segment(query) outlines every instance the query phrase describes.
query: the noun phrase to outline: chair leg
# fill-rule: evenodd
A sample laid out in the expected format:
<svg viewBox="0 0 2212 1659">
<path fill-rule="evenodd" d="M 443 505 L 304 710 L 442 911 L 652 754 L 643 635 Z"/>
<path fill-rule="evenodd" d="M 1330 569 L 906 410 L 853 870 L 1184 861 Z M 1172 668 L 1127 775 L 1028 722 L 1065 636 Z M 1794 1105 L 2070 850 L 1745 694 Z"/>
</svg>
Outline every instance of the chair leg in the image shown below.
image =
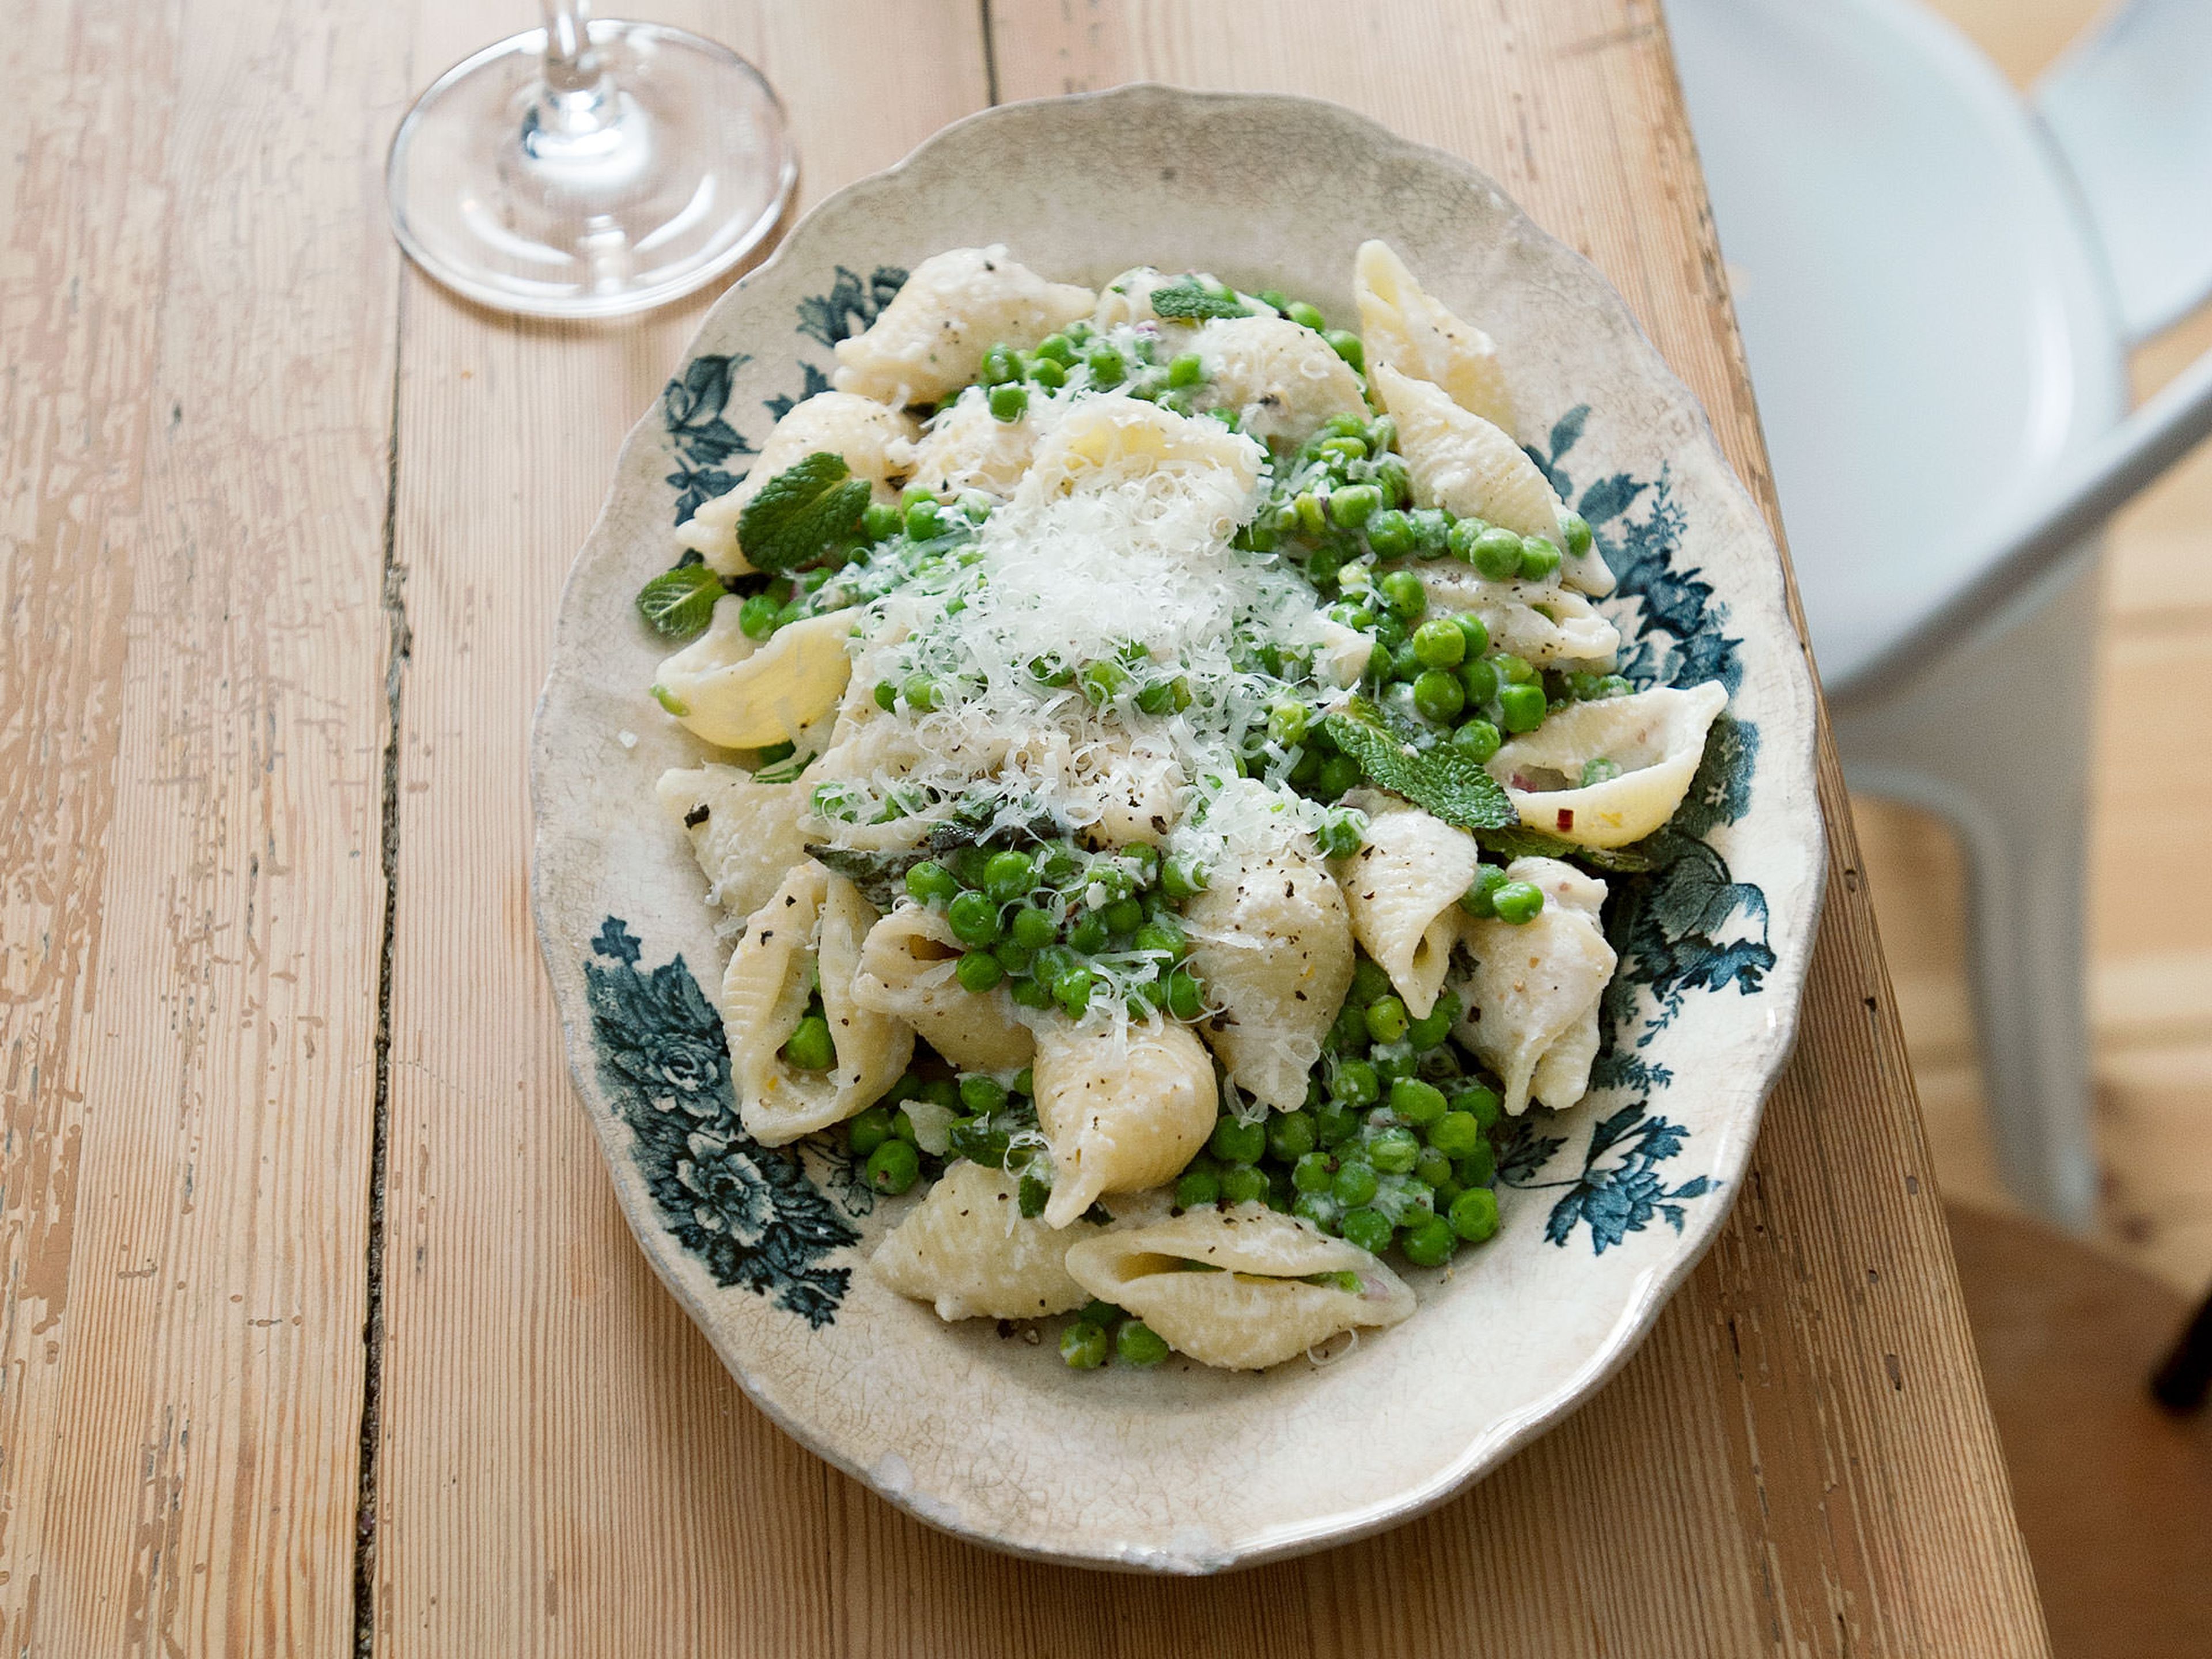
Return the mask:
<svg viewBox="0 0 2212 1659">
<path fill-rule="evenodd" d="M 2098 1183 L 2089 1111 L 2087 1023 L 2082 968 L 2094 564 L 2080 561 L 2014 614 L 1905 684 L 1838 714 L 1836 726 L 1847 775 L 1855 786 L 1933 810 L 1960 827 L 1972 869 L 1972 975 L 1978 1032 L 2002 1173 L 2014 1192 L 2053 1223 L 2079 1231 L 2094 1222 Z"/>
<path fill-rule="evenodd" d="M 2212 1396 L 2212 1293 L 2209 1293 L 2151 1380 L 2152 1396 L 2170 1411 L 2186 1415 L 2203 1409 Z"/>
</svg>

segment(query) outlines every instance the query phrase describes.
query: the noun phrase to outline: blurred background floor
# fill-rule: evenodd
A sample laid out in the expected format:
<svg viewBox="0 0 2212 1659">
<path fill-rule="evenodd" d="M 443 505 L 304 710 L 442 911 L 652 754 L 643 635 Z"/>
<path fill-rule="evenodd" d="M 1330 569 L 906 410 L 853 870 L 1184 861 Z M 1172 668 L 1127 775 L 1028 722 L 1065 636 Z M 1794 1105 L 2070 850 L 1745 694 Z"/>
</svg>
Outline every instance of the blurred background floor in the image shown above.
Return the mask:
<svg viewBox="0 0 2212 1659">
<path fill-rule="evenodd" d="M 2117 521 L 2108 536 L 2097 626 L 2100 663 L 2090 870 L 2089 979 L 2097 1127 L 2103 1174 L 2102 1243 L 2194 1300 L 2212 1280 L 2212 884 L 2203 863 L 2212 847 L 2212 450 L 2185 462 Z M 1999 1209 L 2012 1207 L 1995 1171 L 1972 1034 L 1966 969 L 1966 872 L 1957 845 L 1936 818 L 1862 796 L 1853 804 L 1941 1185 L 1952 1200 Z M 2024 89 L 2100 9 L 2100 0 L 1933 0 Z M 2137 353 L 2133 366 L 2137 398 L 2148 395 L 2212 344 L 2212 307 Z"/>
</svg>

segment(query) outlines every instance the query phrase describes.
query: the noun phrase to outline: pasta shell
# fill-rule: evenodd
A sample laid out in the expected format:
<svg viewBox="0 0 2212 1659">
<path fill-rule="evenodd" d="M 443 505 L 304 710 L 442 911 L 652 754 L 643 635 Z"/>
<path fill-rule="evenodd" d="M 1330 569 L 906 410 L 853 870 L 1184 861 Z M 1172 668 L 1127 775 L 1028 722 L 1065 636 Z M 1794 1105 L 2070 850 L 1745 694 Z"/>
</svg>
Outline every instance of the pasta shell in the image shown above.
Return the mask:
<svg viewBox="0 0 2212 1659">
<path fill-rule="evenodd" d="M 1031 462 L 1038 435 L 1037 422 L 1030 415 L 1012 422 L 1001 422 L 992 414 L 983 391 L 973 387 L 933 416 L 919 441 L 902 447 L 898 455 L 912 484 L 944 495 L 979 489 L 1002 498 L 1010 495 Z"/>
<path fill-rule="evenodd" d="M 1249 514 L 1265 453 L 1256 442 L 1210 419 L 1185 417 L 1145 400 L 1112 393 L 1084 400 L 1068 412 L 1039 446 L 1030 472 L 1017 490 L 1016 503 L 1028 507 L 1080 491 L 1108 489 L 1160 473 L 1176 478 L 1192 495 L 1216 499 L 1220 517 L 1232 525 Z"/>
<path fill-rule="evenodd" d="M 1038 1121 L 1054 1158 L 1054 1182 L 1043 1218 L 1054 1228 L 1069 1225 L 1103 1194 L 1139 1191 L 1169 1181 L 1182 1171 L 1212 1132 L 1218 1108 L 1212 1063 L 1200 1042 L 1183 1026 L 1157 1022 L 1120 1028 L 1097 1023 L 1079 1026 L 1054 1018 L 1041 1023 L 1032 1071 Z"/>
<path fill-rule="evenodd" d="M 806 787 L 797 784 L 762 784 L 742 768 L 720 765 L 665 771 L 658 781 L 657 793 L 665 810 L 684 828 L 696 858 L 709 883 L 708 900 L 732 916 L 748 917 L 773 895 L 788 871 L 805 856 L 800 823 L 808 809 Z"/>
<path fill-rule="evenodd" d="M 1028 349 L 1048 335 L 1091 313 L 1097 298 L 1088 288 L 1048 281 L 1012 259 L 1003 244 L 988 247 L 950 250 L 923 260 L 865 332 L 836 343 L 833 386 L 896 406 L 938 403 L 975 380 L 985 354 L 996 343 Z"/>
<path fill-rule="evenodd" d="M 1462 915 L 1456 904 L 1475 878 L 1480 856 L 1473 836 L 1417 808 L 1376 791 L 1358 791 L 1346 799 L 1370 817 L 1366 839 L 1360 850 L 1339 866 L 1353 935 L 1385 973 L 1415 1018 L 1431 1013 L 1444 979 Z"/>
<path fill-rule="evenodd" d="M 852 984 L 853 1000 L 860 1006 L 904 1021 L 952 1066 L 963 1072 L 1009 1073 L 1029 1064 L 1035 1051 L 1034 1036 L 1019 1021 L 1003 983 L 981 994 L 969 992 L 957 981 L 956 965 L 964 951 L 943 915 L 927 907 L 903 902 L 867 931 Z"/>
<path fill-rule="evenodd" d="M 945 1322 L 969 1318 L 1033 1319 L 1070 1311 L 1087 1300 L 1087 1293 L 1066 1271 L 1064 1261 L 1071 1242 L 1098 1233 L 1096 1224 L 1078 1221 L 1062 1231 L 1019 1214 L 1017 1177 L 963 1159 L 951 1165 L 922 1200 L 882 1241 L 870 1261 L 874 1273 L 897 1293 L 931 1304 Z"/>
<path fill-rule="evenodd" d="M 1201 1028 L 1236 1085 L 1275 1110 L 1293 1111 L 1304 1103 L 1310 1073 L 1352 978 L 1354 951 L 1346 901 L 1326 865 L 1310 850 L 1286 839 L 1279 848 L 1214 869 L 1209 886 L 1186 902 L 1182 920 L 1192 942 L 1191 963 L 1220 1012 Z"/>
<path fill-rule="evenodd" d="M 802 619 L 780 629 L 765 645 L 757 646 L 738 626 L 738 598 L 727 594 L 717 602 L 707 632 L 661 663 L 653 693 L 683 725 L 709 743 L 730 748 L 757 749 L 799 739 L 808 726 L 835 708 L 850 677 L 850 661 L 845 647 L 860 613 L 855 607 Z"/>
<path fill-rule="evenodd" d="M 1384 242 L 1371 240 L 1362 244 L 1355 255 L 1354 285 L 1364 346 L 1370 366 L 1386 364 L 1401 374 L 1435 384 L 1457 405 L 1513 435 L 1518 430 L 1510 386 L 1491 337 L 1463 321 L 1424 290 L 1399 256 Z"/>
<path fill-rule="evenodd" d="M 1200 388 L 1200 407 L 1226 409 L 1237 414 L 1239 430 L 1263 441 L 1302 446 L 1330 416 L 1346 413 L 1364 420 L 1368 412 L 1360 377 L 1316 331 L 1276 316 L 1255 316 L 1208 322 L 1189 347 L 1199 354 L 1207 378 Z"/>
<path fill-rule="evenodd" d="M 880 1097 L 902 1073 L 911 1057 L 915 1035 L 908 1025 L 855 1005 L 851 992 L 861 939 L 877 915 L 850 883 L 810 860 L 793 867 L 777 892 L 750 918 L 723 975 L 720 1006 L 742 1122 L 748 1133 L 766 1146 L 781 1145 L 851 1117 Z M 805 1017 L 812 969 L 818 975 L 822 998 L 837 1059 L 833 1069 L 819 1072 L 793 1068 L 779 1052 Z"/>
<path fill-rule="evenodd" d="M 1224 1211 L 1208 1206 L 1146 1226 L 1113 1230 L 1069 1248 L 1066 1269 L 1085 1290 L 1137 1316 L 1175 1349 L 1208 1365 L 1230 1369 L 1263 1369 L 1295 1357 L 1344 1330 L 1393 1326 L 1413 1312 L 1414 1294 L 1389 1267 L 1356 1247 L 1255 1202 Z M 1310 1275 L 1346 1272 L 1358 1275 L 1358 1291 L 1307 1282 Z"/>
<path fill-rule="evenodd" d="M 1540 666 L 1559 665 L 1583 671 L 1612 667 L 1622 642 L 1618 630 L 1583 594 L 1549 586 L 1486 580 L 1465 566 L 1427 563 L 1416 566 L 1431 606 L 1443 613 L 1473 612 L 1485 623 L 1494 648 L 1516 654 Z"/>
<path fill-rule="evenodd" d="M 1504 1109 L 1517 1115 L 1533 1097 L 1554 1109 L 1571 1106 L 1583 1095 L 1599 1044 L 1598 1020 L 1603 993 L 1616 965 L 1616 956 L 1602 934 L 1600 915 L 1606 884 L 1560 860 L 1524 857 L 1506 866 L 1509 877 L 1542 888 L 1546 904 L 1536 918 L 1523 925 L 1463 918 L 1464 938 L 1473 965 L 1464 985 L 1466 1006 L 1454 1034 L 1497 1073 L 1505 1085 Z"/>
<path fill-rule="evenodd" d="M 854 477 L 866 479 L 877 501 L 896 500 L 902 471 L 899 462 L 919 429 L 914 419 L 877 401 L 841 391 L 820 392 L 793 405 L 772 429 L 741 483 L 731 491 L 702 503 L 676 531 L 678 545 L 700 551 L 710 568 L 726 577 L 750 574 L 754 568 L 738 547 L 738 526 L 744 507 L 766 483 L 812 453 L 840 454 Z"/>
<path fill-rule="evenodd" d="M 1504 744 L 1488 763 L 1488 770 L 1507 790 L 1524 824 L 1586 847 L 1615 848 L 1640 839 L 1666 824 L 1680 805 L 1700 763 L 1709 728 L 1729 701 L 1726 690 L 1710 681 L 1686 688 L 1658 688 L 1622 697 L 1572 704 L 1548 716 L 1535 731 Z M 1620 776 L 1585 786 L 1580 781 L 1589 762 L 1609 761 L 1623 769 Z"/>
</svg>

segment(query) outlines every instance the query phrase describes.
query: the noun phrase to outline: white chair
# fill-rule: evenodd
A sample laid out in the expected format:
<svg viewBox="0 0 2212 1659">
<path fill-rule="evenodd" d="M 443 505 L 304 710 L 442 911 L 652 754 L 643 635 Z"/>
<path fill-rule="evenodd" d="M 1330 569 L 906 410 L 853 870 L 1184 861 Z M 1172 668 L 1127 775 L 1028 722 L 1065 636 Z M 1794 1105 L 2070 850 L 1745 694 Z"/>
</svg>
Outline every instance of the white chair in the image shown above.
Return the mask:
<svg viewBox="0 0 2212 1659">
<path fill-rule="evenodd" d="M 2103 21 L 2036 89 L 2041 119 L 1955 30 L 1906 0 L 1666 0 L 1668 18 L 1735 295 L 1794 558 L 1850 781 L 1938 812 L 1958 828 L 1971 865 L 1975 1012 L 2002 1170 L 2014 1192 L 2055 1221 L 2078 1230 L 2093 1220 L 2098 1183 L 2089 1119 L 2081 942 L 2097 526 L 2212 428 L 2212 357 L 2127 417 L 2124 351 L 2212 292 L 2212 0 L 2135 0 Z"/>
</svg>

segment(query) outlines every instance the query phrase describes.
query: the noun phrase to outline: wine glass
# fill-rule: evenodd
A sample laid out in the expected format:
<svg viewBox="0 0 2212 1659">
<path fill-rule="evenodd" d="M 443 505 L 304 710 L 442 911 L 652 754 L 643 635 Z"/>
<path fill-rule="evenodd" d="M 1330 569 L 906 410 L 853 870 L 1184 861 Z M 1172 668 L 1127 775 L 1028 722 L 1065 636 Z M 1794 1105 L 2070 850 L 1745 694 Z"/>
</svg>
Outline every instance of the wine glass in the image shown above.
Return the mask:
<svg viewBox="0 0 2212 1659">
<path fill-rule="evenodd" d="M 402 120 L 389 152 L 386 188 L 394 230 L 405 252 L 434 280 L 468 299 L 500 310 L 557 318 L 608 317 L 641 311 L 695 290 L 731 268 L 771 232 L 796 182 L 797 161 L 779 99 L 756 68 L 726 47 L 672 27 L 589 17 L 587 0 L 544 0 L 546 25 L 489 46 L 441 76 Z"/>
</svg>

